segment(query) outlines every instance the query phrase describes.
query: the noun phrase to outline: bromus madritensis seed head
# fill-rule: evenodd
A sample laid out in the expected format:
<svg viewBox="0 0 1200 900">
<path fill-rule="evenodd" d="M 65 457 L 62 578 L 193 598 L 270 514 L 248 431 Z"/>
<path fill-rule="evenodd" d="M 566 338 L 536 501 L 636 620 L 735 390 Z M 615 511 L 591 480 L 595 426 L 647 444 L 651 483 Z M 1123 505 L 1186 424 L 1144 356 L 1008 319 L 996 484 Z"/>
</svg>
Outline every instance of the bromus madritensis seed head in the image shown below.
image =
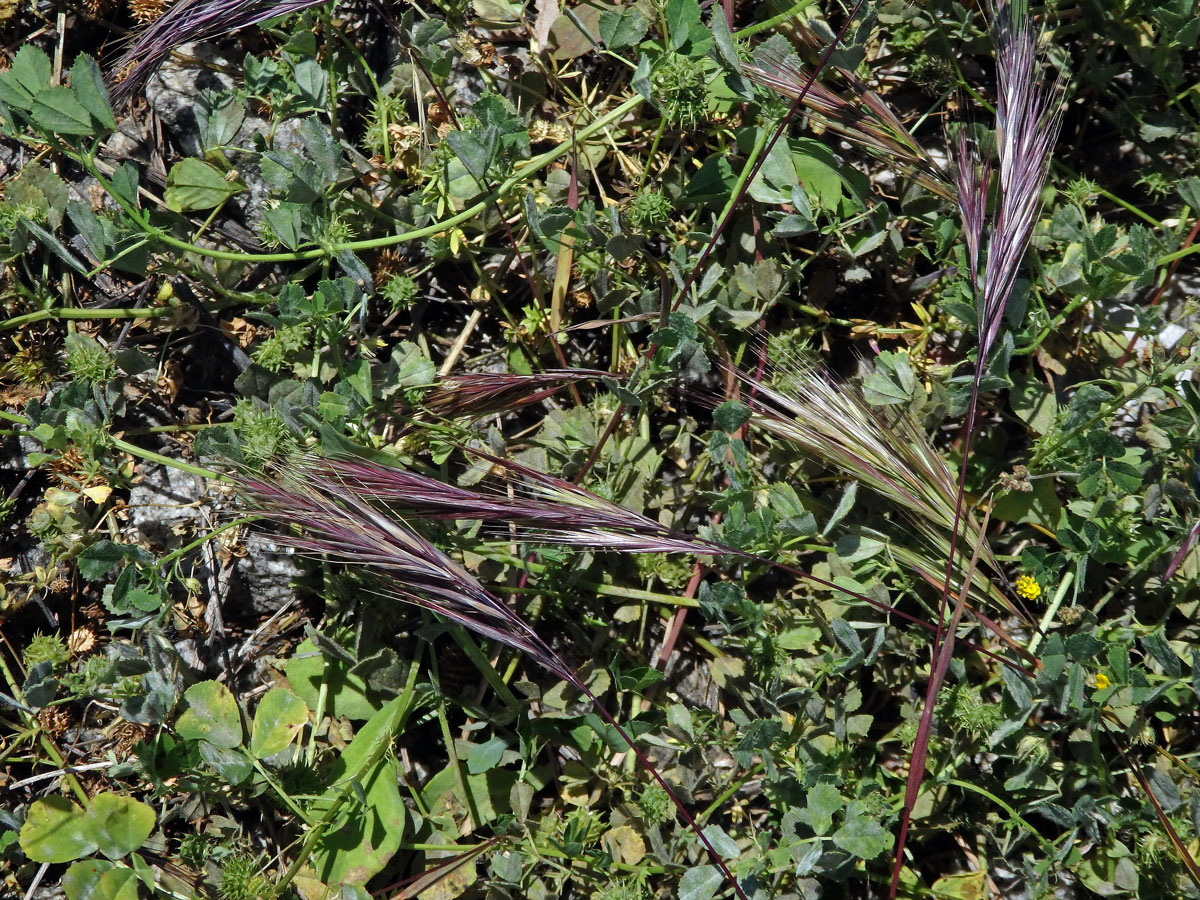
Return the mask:
<svg viewBox="0 0 1200 900">
<path fill-rule="evenodd" d="M 507 412 L 541 402 L 555 395 L 572 383 L 609 377 L 609 372 L 581 369 L 571 370 L 555 370 L 527 375 L 518 375 L 506 373 L 469 373 L 453 375 L 439 382 L 422 400 L 423 408 L 434 415 L 446 418 L 477 417 L 497 412 Z"/>
<path fill-rule="evenodd" d="M 898 559 L 940 590 L 943 576 L 934 560 L 944 560 L 950 548 L 952 530 L 956 527 L 955 500 L 957 487 L 954 473 L 917 424 L 906 413 L 873 408 L 855 386 L 836 382 L 824 369 L 810 359 L 792 360 L 770 384 L 757 383 L 743 401 L 753 413 L 749 425 L 772 435 L 809 457 L 852 479 L 887 501 L 908 522 L 919 541 Z M 972 579 L 972 596 L 1028 623 L 1029 615 L 995 585 L 1003 571 L 987 546 L 978 520 L 968 512 L 960 517 L 956 528 L 969 546 L 982 545 L 981 562 Z"/>
<path fill-rule="evenodd" d="M 247 503 L 260 516 L 293 530 L 284 533 L 283 541 L 298 549 L 345 564 L 367 568 L 378 580 L 383 595 L 430 611 L 477 634 L 514 649 L 556 677 L 567 682 L 589 700 L 603 720 L 612 725 L 650 775 L 667 794 L 741 899 L 747 900 L 744 891 L 693 817 L 638 746 L 565 660 L 546 643 L 509 605 L 488 591 L 470 573 L 391 512 L 369 501 L 388 499 L 403 507 L 405 497 L 411 510 L 422 507 L 426 515 L 455 518 L 487 517 L 488 509 L 478 506 L 479 496 L 466 492 L 455 495 L 451 487 L 416 475 L 372 464 L 310 459 L 288 465 L 288 473 L 275 479 L 243 475 L 236 480 Z M 559 501 L 542 501 L 545 507 L 565 505 L 588 540 L 601 540 L 616 511 L 597 497 L 590 514 L 583 504 L 560 503 L 563 497 L 592 497 L 567 483 L 544 476 L 533 479 L 547 489 L 562 491 Z M 625 526 L 613 529 L 611 549 L 666 551 L 681 549 L 651 521 L 623 510 Z M 525 520 L 547 524 L 534 507 L 523 507 Z M 644 523 L 647 534 L 639 535 Z"/>
<path fill-rule="evenodd" d="M 781 46 L 782 39 L 774 39 L 758 49 L 752 62 L 743 67 L 750 79 L 790 99 L 802 98 L 801 102 L 813 121 L 834 132 L 919 184 L 931 193 L 953 203 L 956 190 L 943 168 L 920 144 L 890 107 L 850 69 L 832 64 L 828 68 L 842 84 L 841 92 L 821 82 L 813 82 L 808 90 L 803 90 L 813 77 L 797 55 Z M 814 31 L 799 22 L 791 26 L 807 54 L 818 55 L 827 43 Z"/>
<path fill-rule="evenodd" d="M 962 449 L 963 459 L 954 496 L 954 517 L 934 646 L 934 659 L 910 762 L 894 860 L 890 896 L 897 896 L 912 813 L 923 782 L 938 693 L 948 671 L 956 639 L 955 631 L 969 591 L 960 589 L 951 612 L 960 529 L 965 514 L 966 475 L 977 418 L 981 384 L 1013 292 L 1019 268 L 1028 248 L 1061 119 L 1061 75 L 1047 82 L 1039 76 L 1045 65 L 1038 51 L 1039 35 L 1032 22 L 1026 0 L 996 0 L 991 10 L 997 74 L 996 134 L 998 178 L 994 205 L 989 211 L 990 165 L 979 161 L 965 137 L 958 140 L 957 190 L 976 312 L 977 346 Z M 972 549 L 968 571 L 973 571 L 986 549 L 982 533 Z"/>
</svg>

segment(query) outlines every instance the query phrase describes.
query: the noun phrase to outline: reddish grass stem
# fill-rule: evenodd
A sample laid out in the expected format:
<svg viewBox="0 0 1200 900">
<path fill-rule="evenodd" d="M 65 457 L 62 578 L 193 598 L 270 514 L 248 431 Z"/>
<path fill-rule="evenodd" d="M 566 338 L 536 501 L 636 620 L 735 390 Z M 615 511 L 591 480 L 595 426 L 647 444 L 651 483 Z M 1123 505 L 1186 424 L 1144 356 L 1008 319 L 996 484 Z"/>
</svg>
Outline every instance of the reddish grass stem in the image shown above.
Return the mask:
<svg viewBox="0 0 1200 900">
<path fill-rule="evenodd" d="M 1024 0 L 994 0 L 992 28 L 996 47 L 998 98 L 996 114 L 999 192 L 995 210 L 987 229 L 986 258 L 983 240 L 990 171 L 987 167 L 980 168 L 965 139 L 960 137 L 958 169 L 959 203 L 969 260 L 971 284 L 976 298 L 978 343 L 955 501 L 955 510 L 934 642 L 934 659 L 909 768 L 889 892 L 891 899 L 897 896 L 912 813 L 923 779 L 937 697 L 947 671 L 955 640 L 954 628 L 962 607 L 956 608 L 948 628 L 944 628 L 958 549 L 959 525 L 963 516 L 968 463 L 977 422 L 980 387 L 1033 230 L 1061 117 L 1055 105 L 1058 83 L 1046 88 L 1037 78 L 1037 40 Z M 980 530 L 975 549 L 976 560 L 986 535 Z M 969 586 L 969 574 L 961 588 L 964 599 Z"/>
</svg>

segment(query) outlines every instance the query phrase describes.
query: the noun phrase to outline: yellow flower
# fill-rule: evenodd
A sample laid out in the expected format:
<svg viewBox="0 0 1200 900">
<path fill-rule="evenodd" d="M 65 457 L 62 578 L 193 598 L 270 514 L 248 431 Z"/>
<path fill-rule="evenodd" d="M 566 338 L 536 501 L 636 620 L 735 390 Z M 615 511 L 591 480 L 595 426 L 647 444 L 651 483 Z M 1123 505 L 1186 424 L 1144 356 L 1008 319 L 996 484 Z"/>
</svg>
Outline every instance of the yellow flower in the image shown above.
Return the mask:
<svg viewBox="0 0 1200 900">
<path fill-rule="evenodd" d="M 1111 680 L 1102 672 L 1098 672 L 1095 677 L 1095 685 L 1097 690 L 1103 690 L 1111 686 Z"/>
<path fill-rule="evenodd" d="M 1041 596 L 1042 588 L 1032 576 L 1026 575 L 1020 575 L 1015 582 L 1015 592 L 1022 598 L 1030 601 L 1035 600 Z"/>
</svg>

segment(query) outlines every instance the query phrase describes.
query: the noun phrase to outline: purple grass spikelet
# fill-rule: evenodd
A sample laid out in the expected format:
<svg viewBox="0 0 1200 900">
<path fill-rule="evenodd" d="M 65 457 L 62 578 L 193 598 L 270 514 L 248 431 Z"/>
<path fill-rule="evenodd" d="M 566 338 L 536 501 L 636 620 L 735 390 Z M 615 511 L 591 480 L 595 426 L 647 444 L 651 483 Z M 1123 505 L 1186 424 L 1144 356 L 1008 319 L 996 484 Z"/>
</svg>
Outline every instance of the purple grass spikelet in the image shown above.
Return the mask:
<svg viewBox="0 0 1200 900">
<path fill-rule="evenodd" d="M 665 527 L 649 518 L 592 494 L 568 481 L 545 474 L 512 461 L 500 459 L 477 449 L 467 451 L 517 479 L 515 495 L 483 493 L 448 484 L 413 472 L 360 459 L 343 457 L 305 460 L 302 467 L 327 483 L 341 484 L 359 496 L 387 504 L 391 509 L 405 517 L 450 520 L 469 519 L 495 524 L 516 525 L 529 530 L 529 536 L 548 543 L 563 543 L 591 549 L 648 553 L 721 553 L 719 548 Z"/>
<path fill-rule="evenodd" d="M 150 25 L 135 35 L 127 50 L 112 67 L 110 95 L 114 105 L 118 106 L 129 100 L 158 66 L 181 44 L 210 39 L 282 16 L 303 11 L 322 4 L 326 0 L 180 0 Z"/>
<path fill-rule="evenodd" d="M 357 498 L 339 483 L 310 472 L 303 478 L 274 481 L 244 476 L 239 479 L 240 488 L 257 513 L 270 520 L 299 528 L 301 533 L 284 536 L 283 541 L 296 548 L 347 563 L 366 566 L 379 575 L 385 586 L 385 593 L 428 610 L 484 636 L 518 650 L 555 675 L 570 680 L 574 674 L 509 607 L 489 593 L 473 576 L 416 532 Z"/>
<path fill-rule="evenodd" d="M 516 375 L 508 373 L 469 373 L 450 376 L 439 383 L 424 398 L 423 405 L 430 413 L 447 418 L 481 416 L 496 412 L 506 412 L 550 398 L 569 385 L 580 381 L 594 381 L 610 376 L 609 372 L 582 369 L 574 370 L 555 370 L 527 375 Z"/>
<path fill-rule="evenodd" d="M 981 246 L 982 208 L 986 201 L 989 179 L 986 167 L 976 181 L 974 192 L 960 193 L 960 205 L 969 252 L 986 255 L 979 295 L 979 359 L 981 365 L 994 344 L 1041 206 L 1041 193 L 1050 169 L 1051 153 L 1061 126 L 1061 103 L 1062 75 L 1047 85 L 1037 76 L 1042 63 L 1037 48 L 1038 36 L 1029 19 L 1025 0 L 997 0 L 992 18 L 996 45 L 998 89 L 996 120 L 999 193 L 997 207 L 987 227 L 986 250 Z M 960 158 L 959 172 L 975 168 L 973 161 Z"/>
<path fill-rule="evenodd" d="M 283 542 L 303 551 L 320 554 L 335 561 L 369 568 L 382 582 L 383 594 L 428 610 L 475 633 L 516 650 L 557 678 L 563 679 L 588 698 L 602 719 L 612 725 L 653 779 L 667 792 L 685 823 L 690 827 L 741 900 L 748 900 L 744 890 L 689 811 L 636 744 L 564 659 L 544 642 L 531 627 L 504 602 L 489 592 L 466 570 L 401 521 L 365 501 L 340 476 L 366 473 L 371 465 L 339 471 L 337 462 L 309 460 L 293 467 L 292 473 L 274 480 L 244 475 L 237 478 L 240 491 L 257 514 L 282 525 L 300 529 L 283 536 Z M 434 483 L 415 475 L 405 483 L 423 491 Z M 388 492 L 382 487 L 375 494 Z"/>
<path fill-rule="evenodd" d="M 1027 0 L 994 0 L 992 20 L 998 78 L 998 97 L 996 119 L 998 168 L 998 199 L 990 221 L 984 221 L 990 177 L 987 169 L 980 166 L 965 140 L 958 141 L 958 167 L 959 201 L 976 305 L 978 342 L 955 503 L 955 515 L 934 644 L 934 665 L 926 685 L 924 704 L 913 746 L 896 845 L 889 897 L 897 897 L 912 813 L 922 785 L 937 699 L 956 641 L 955 630 L 966 595 L 965 588 L 948 619 L 959 534 L 959 521 L 965 513 L 965 483 L 973 436 L 977 420 L 980 389 L 989 354 L 998 335 L 1041 204 L 1041 192 L 1048 174 L 1052 150 L 1060 127 L 1062 75 L 1047 85 L 1039 77 L 1038 36 L 1029 17 Z M 981 548 L 975 544 L 972 570 Z"/>
</svg>

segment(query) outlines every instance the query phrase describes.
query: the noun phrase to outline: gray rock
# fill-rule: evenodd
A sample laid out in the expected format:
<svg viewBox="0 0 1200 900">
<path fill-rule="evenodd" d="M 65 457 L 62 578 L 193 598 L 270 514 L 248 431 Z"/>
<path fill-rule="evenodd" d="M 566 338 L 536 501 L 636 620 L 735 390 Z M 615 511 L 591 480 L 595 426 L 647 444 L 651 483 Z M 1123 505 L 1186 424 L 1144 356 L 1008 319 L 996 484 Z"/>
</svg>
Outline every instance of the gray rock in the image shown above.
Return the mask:
<svg viewBox="0 0 1200 900">
<path fill-rule="evenodd" d="M 203 155 L 199 137 L 199 128 L 194 109 L 196 97 L 200 91 L 225 89 L 233 86 L 233 79 L 217 69 L 232 69 L 234 64 L 211 44 L 188 43 L 180 46 L 175 54 L 161 65 L 147 81 L 145 91 L 146 100 L 151 109 L 167 128 L 185 155 L 201 157 Z"/>
<path fill-rule="evenodd" d="M 192 673 L 204 673 L 208 671 L 208 667 L 202 658 L 197 641 L 191 638 L 175 641 L 173 645 L 182 663 L 190 669 Z"/>
<path fill-rule="evenodd" d="M 147 103 L 169 132 L 181 151 L 188 156 L 203 158 L 200 124 L 195 111 L 197 98 L 202 91 L 222 91 L 235 87 L 235 80 L 224 71 L 237 71 L 241 68 L 212 44 L 190 43 L 184 45 L 149 78 L 145 90 Z M 253 231 L 259 229 L 269 190 L 260 173 L 257 146 L 264 142 L 275 149 L 299 152 L 304 147 L 299 132 L 299 119 L 291 119 L 276 123 L 260 116 L 247 114 L 229 144 L 226 156 L 248 189 L 231 198 L 230 205 Z M 121 148 L 124 155 L 140 159 L 144 152 L 131 145 L 130 129 L 121 129 Z"/>
<path fill-rule="evenodd" d="M 207 480 L 197 475 L 158 465 L 143 466 L 140 479 L 131 488 L 129 502 L 130 524 L 140 538 L 157 550 L 163 550 L 177 543 L 177 535 L 192 535 L 205 526 L 199 505 L 208 495 Z"/>
<path fill-rule="evenodd" d="M 248 554 L 239 561 L 236 573 L 239 584 L 231 585 L 231 600 L 242 599 L 254 613 L 262 615 L 272 614 L 295 600 L 297 595 L 293 585 L 305 572 L 290 549 L 282 546 L 262 535 L 252 535 L 247 541 Z M 226 615 L 230 612 L 227 606 Z"/>
</svg>

